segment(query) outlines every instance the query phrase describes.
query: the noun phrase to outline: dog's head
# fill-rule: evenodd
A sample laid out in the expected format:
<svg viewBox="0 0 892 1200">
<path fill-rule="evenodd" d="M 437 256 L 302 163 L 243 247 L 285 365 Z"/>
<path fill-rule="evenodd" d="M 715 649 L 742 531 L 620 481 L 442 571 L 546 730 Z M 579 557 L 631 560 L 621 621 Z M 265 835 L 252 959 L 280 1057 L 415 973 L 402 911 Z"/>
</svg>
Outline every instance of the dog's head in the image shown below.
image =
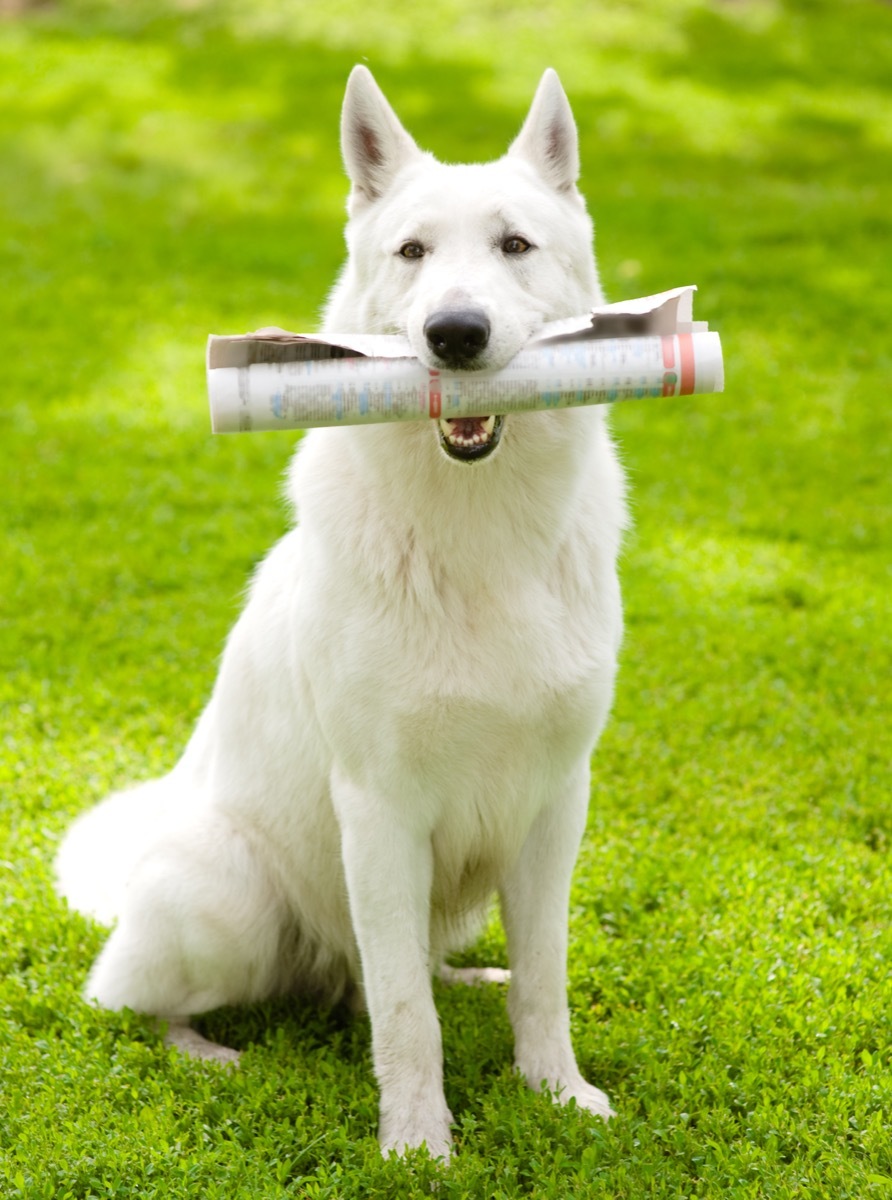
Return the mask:
<svg viewBox="0 0 892 1200">
<path fill-rule="evenodd" d="M 401 124 L 368 70 L 358 65 L 349 78 L 342 115 L 342 151 L 352 187 L 349 203 L 348 263 L 326 311 L 326 328 L 374 333 L 406 334 L 420 360 L 430 367 L 457 370 L 497 369 L 509 361 L 545 322 L 581 313 L 598 301 L 600 293 L 592 249 L 592 226 L 576 186 L 579 168 L 576 125 L 555 71 L 545 71 L 522 130 L 503 158 L 483 165 L 444 165 L 419 148 Z M 438 422 L 439 443 L 448 456 L 461 462 L 480 462 L 498 446 L 504 420 L 498 413 Z"/>
</svg>

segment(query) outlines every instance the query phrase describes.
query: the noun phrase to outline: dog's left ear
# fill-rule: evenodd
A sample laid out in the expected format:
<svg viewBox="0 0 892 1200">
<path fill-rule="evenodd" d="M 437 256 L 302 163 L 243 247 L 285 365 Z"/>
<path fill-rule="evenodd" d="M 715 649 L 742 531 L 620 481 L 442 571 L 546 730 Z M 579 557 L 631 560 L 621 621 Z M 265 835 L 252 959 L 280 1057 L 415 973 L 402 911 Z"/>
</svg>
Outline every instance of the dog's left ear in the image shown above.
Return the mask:
<svg viewBox="0 0 892 1200">
<path fill-rule="evenodd" d="M 341 128 L 341 147 L 346 170 L 352 182 L 351 211 L 358 204 L 376 199 L 385 193 L 398 171 L 414 157 L 423 154 L 405 130 L 368 69 L 358 64 L 349 77 L 342 111 Z"/>
<path fill-rule="evenodd" d="M 509 154 L 526 158 L 553 187 L 560 191 L 568 191 L 574 188 L 579 175 L 578 134 L 571 109 L 556 72 L 549 67 L 543 74 L 524 125 L 509 150 Z"/>
</svg>

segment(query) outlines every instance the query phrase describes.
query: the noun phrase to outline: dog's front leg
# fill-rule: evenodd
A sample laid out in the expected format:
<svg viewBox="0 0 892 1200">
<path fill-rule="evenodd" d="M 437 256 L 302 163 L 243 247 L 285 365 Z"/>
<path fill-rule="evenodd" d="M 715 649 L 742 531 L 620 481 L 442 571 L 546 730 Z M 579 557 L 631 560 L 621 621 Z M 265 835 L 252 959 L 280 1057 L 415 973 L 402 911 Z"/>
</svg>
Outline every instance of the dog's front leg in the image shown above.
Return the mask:
<svg viewBox="0 0 892 1200">
<path fill-rule="evenodd" d="M 578 1105 L 607 1119 L 613 1115 L 607 1096 L 581 1077 L 572 1047 L 566 990 L 567 922 L 571 876 L 585 822 L 589 785 L 587 768 L 562 797 L 539 815 L 525 843 L 517 864 L 502 888 L 501 903 L 511 969 L 508 1009 L 514 1032 L 516 1065 L 530 1087 L 538 1091 L 544 1084 L 560 1104 L 574 1098 Z"/>
<path fill-rule="evenodd" d="M 451 1115 L 443 1091 L 441 1034 L 432 993 L 429 942 L 433 859 L 430 832 L 407 815 L 336 774 L 332 781 L 332 792 L 342 832 L 342 850 L 353 926 L 361 958 L 365 996 L 371 1023 L 374 1070 L 380 1089 L 379 1136 L 383 1154 L 425 1145 L 431 1156 L 449 1159 Z"/>
</svg>

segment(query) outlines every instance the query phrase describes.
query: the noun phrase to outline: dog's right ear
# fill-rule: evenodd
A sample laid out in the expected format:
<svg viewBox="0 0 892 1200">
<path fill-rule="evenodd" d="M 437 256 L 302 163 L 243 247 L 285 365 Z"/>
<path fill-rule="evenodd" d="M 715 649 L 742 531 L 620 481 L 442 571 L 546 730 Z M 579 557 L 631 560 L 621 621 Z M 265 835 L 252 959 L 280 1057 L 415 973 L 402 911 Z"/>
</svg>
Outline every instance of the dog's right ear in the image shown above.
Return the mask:
<svg viewBox="0 0 892 1200">
<path fill-rule="evenodd" d="M 346 169 L 353 185 L 350 203 L 351 210 L 384 194 L 398 171 L 414 157 L 423 154 L 405 130 L 368 69 L 357 64 L 348 80 L 341 118 L 341 148 Z"/>
</svg>

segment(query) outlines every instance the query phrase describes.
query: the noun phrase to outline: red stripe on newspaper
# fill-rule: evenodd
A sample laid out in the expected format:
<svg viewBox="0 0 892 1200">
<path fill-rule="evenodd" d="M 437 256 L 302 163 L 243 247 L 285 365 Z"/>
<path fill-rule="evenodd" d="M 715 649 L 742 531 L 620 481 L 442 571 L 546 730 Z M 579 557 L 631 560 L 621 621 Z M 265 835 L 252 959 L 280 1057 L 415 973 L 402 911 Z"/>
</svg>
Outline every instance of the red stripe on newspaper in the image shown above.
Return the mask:
<svg viewBox="0 0 892 1200">
<path fill-rule="evenodd" d="M 681 380 L 680 395 L 693 395 L 695 384 L 695 359 L 692 335 L 688 333 L 678 335 L 678 339 L 681 367 Z"/>
<path fill-rule="evenodd" d="M 663 363 L 664 369 L 668 370 L 674 368 L 675 364 L 675 339 L 674 335 L 667 335 L 662 337 L 662 347 Z"/>
<path fill-rule="evenodd" d="M 442 403 L 441 383 L 438 370 L 429 370 L 429 414 L 431 418 L 439 418 L 441 414 Z"/>
</svg>

